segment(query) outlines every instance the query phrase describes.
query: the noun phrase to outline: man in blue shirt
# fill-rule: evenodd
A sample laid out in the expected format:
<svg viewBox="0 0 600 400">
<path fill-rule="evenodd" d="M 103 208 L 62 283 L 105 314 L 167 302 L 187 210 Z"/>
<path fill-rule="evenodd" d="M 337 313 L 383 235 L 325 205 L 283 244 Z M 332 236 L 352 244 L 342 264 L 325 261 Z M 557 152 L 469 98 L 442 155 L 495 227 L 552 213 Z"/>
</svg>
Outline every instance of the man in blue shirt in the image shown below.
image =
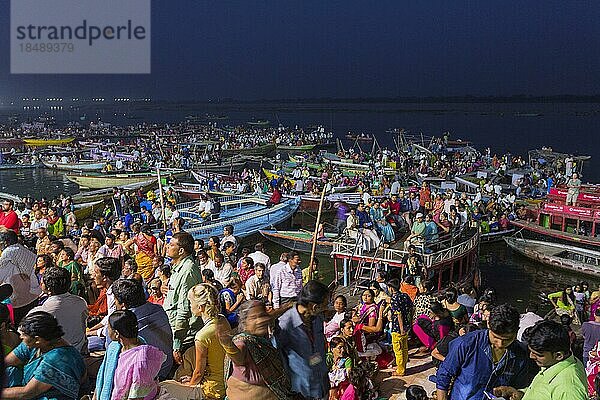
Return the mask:
<svg viewBox="0 0 600 400">
<path fill-rule="evenodd" d="M 510 386 L 520 388 L 526 387 L 529 383 L 527 379 L 528 359 L 526 350 L 522 344 L 516 340 L 516 335 L 519 328 L 520 315 L 516 309 L 508 304 L 504 304 L 491 309 L 488 324 L 489 329 L 472 332 L 456 339 L 450 343 L 448 355 L 437 371 L 437 400 L 480 400 L 484 398 L 484 390 L 490 391 L 496 386 Z M 454 379 L 451 394 L 447 393 Z"/>
<path fill-rule="evenodd" d="M 275 336 L 276 346 L 284 356 L 284 364 L 290 377 L 293 391 L 301 394 L 307 399 L 322 399 L 328 397 L 330 387 L 329 383 L 328 370 L 326 363 L 326 350 L 322 312 L 327 306 L 329 290 L 325 284 L 312 279 L 303 287 L 296 304 L 285 312 L 279 319 L 275 329 Z"/>
<path fill-rule="evenodd" d="M 139 336 L 143 338 L 146 344 L 151 345 L 158 348 L 167 356 L 164 362 L 159 373 L 159 378 L 164 379 L 168 376 L 173 364 L 173 338 L 172 331 L 167 314 L 161 305 L 147 302 L 143 288 L 140 282 L 132 279 L 119 279 L 113 285 L 113 292 L 117 309 L 129 309 L 136 315 L 138 322 L 138 328 Z"/>
</svg>

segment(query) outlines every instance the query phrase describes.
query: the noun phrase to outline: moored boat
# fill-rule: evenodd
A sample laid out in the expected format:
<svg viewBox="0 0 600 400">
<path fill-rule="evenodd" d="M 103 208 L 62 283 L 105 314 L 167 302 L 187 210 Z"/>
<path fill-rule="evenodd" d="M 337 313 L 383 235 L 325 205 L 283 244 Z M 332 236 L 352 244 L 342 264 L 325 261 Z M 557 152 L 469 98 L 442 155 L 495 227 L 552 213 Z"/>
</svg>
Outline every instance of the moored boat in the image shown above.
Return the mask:
<svg viewBox="0 0 600 400">
<path fill-rule="evenodd" d="M 306 152 L 311 151 L 318 145 L 316 144 L 306 144 L 304 145 L 277 145 L 277 150 L 294 153 L 297 152 Z"/>
<path fill-rule="evenodd" d="M 256 120 L 247 121 L 246 123 L 251 126 L 264 127 L 271 125 L 269 120 L 259 119 L 254 119 Z"/>
<path fill-rule="evenodd" d="M 276 149 L 276 144 L 272 143 L 251 147 L 221 149 L 221 153 L 224 155 L 266 155 L 270 153 Z"/>
<path fill-rule="evenodd" d="M 306 231 L 298 231 L 272 230 L 260 230 L 260 233 L 267 239 L 289 249 L 306 253 L 310 253 L 312 250 L 312 241 L 313 233 Z M 317 240 L 316 251 L 317 254 L 328 255 L 332 253 L 334 240 L 340 235 L 332 233 L 325 233 L 325 238 L 321 238 Z"/>
<path fill-rule="evenodd" d="M 56 170 L 71 171 L 101 171 L 106 164 L 103 162 L 99 162 L 91 160 L 82 160 L 74 163 L 70 162 L 64 163 L 60 161 L 42 160 L 42 163 L 48 168 Z"/>
<path fill-rule="evenodd" d="M 573 246 L 569 246 L 562 244 L 511 237 L 503 238 L 510 248 L 523 255 L 531 259 L 550 266 L 583 274 L 596 277 L 600 277 L 600 252 Z"/>
<path fill-rule="evenodd" d="M 76 139 L 70 136 L 69 138 L 55 139 L 35 139 L 31 138 L 27 139 L 23 139 L 24 144 L 28 146 L 40 147 L 45 146 L 57 146 L 67 144 L 72 142 Z"/>
<path fill-rule="evenodd" d="M 117 187 L 138 183 L 145 182 L 154 178 L 156 179 L 156 172 L 137 173 L 94 174 L 67 174 L 66 177 L 68 180 L 77 184 L 82 188 L 89 189 L 99 189 Z M 185 175 L 188 171 L 179 169 L 161 169 L 161 177 L 166 178 L 171 176 L 176 177 Z"/>
<path fill-rule="evenodd" d="M 74 205 L 74 213 L 78 221 L 82 221 L 86 219 L 91 217 L 95 211 L 102 210 L 104 203 L 103 199 L 95 201 L 84 203 Z"/>
<path fill-rule="evenodd" d="M 99 200 L 103 200 L 110 199 L 113 195 L 113 191 L 114 187 L 107 187 L 109 188 L 97 189 L 97 190 L 81 192 L 74 195 L 72 197 L 75 202 L 93 202 Z M 118 189 L 124 191 L 132 191 L 140 189 L 140 190 L 145 191 L 158 184 L 156 178 L 154 178 L 149 180 L 141 182 L 125 185 L 117 186 Z"/>
<path fill-rule="evenodd" d="M 600 240 L 597 236 L 600 231 L 600 209 L 596 208 L 582 207 L 573 206 L 557 203 L 546 202 L 541 204 L 541 207 L 528 207 L 526 218 L 511 221 L 512 225 L 518 228 L 521 228 L 537 236 L 558 240 L 564 243 L 576 244 L 596 250 L 600 250 Z"/>
<path fill-rule="evenodd" d="M 187 220 L 186 229 L 195 239 L 202 239 L 206 241 L 211 236 L 222 236 L 224 226 L 230 224 L 235 227 L 234 233 L 236 237 L 241 238 L 251 235 L 262 229 L 269 228 L 280 224 L 291 218 L 298 208 L 300 199 L 289 199 L 271 207 L 267 207 L 266 198 L 253 196 L 233 195 L 221 198 L 222 211 L 219 218 L 207 221 L 201 218 L 200 214 L 196 211 L 197 202 L 185 203 L 177 206 L 181 216 Z M 229 208 L 234 209 L 230 212 Z"/>
</svg>

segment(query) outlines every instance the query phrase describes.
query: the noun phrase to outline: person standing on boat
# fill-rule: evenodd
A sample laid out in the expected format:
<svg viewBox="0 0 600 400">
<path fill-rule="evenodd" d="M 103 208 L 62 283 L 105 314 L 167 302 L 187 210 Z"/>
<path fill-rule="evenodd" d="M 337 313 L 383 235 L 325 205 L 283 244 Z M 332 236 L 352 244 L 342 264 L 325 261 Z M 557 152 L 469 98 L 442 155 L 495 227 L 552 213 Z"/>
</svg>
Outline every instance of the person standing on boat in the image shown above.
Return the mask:
<svg viewBox="0 0 600 400">
<path fill-rule="evenodd" d="M 568 189 L 566 200 L 566 205 L 576 206 L 577 200 L 579 193 L 581 185 L 581 181 L 579 178 L 577 173 L 573 173 L 571 179 L 568 180 L 566 185 Z"/>
<path fill-rule="evenodd" d="M 236 250 L 238 245 L 237 238 L 232 234 L 234 233 L 234 229 L 233 225 L 225 225 L 223 229 L 224 229 L 224 236 L 222 240 L 221 238 L 220 250 L 224 252 L 225 243 L 230 242 L 234 244 Z"/>
</svg>

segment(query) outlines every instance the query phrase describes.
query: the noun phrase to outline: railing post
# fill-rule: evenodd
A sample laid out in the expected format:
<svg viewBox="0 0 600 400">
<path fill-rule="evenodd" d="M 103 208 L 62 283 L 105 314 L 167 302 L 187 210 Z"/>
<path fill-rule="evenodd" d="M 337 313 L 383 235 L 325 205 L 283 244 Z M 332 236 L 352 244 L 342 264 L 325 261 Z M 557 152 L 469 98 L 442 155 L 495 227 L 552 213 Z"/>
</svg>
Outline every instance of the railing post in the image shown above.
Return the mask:
<svg viewBox="0 0 600 400">
<path fill-rule="evenodd" d="M 344 273 L 343 280 L 343 286 L 346 287 L 349 285 L 349 280 L 348 273 L 349 275 L 348 266 L 348 260 L 349 259 L 345 258 L 343 260 L 343 275 Z"/>
</svg>

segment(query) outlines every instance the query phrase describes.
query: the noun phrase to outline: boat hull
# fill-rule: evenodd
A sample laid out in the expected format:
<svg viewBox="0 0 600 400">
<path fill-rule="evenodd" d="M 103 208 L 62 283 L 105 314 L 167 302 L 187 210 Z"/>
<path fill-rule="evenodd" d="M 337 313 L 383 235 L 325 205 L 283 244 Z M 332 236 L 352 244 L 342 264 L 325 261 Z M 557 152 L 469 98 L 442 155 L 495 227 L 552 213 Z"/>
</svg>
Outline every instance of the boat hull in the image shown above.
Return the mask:
<svg viewBox="0 0 600 400">
<path fill-rule="evenodd" d="M 249 148 L 233 149 L 222 149 L 221 152 L 224 155 L 266 155 L 272 152 L 276 149 L 276 144 L 265 144 L 267 145 L 262 145 L 254 147 Z"/>
<path fill-rule="evenodd" d="M 262 236 L 271 241 L 289 249 L 305 253 L 311 253 L 312 249 L 312 234 L 303 232 L 280 231 L 274 230 L 259 230 Z M 328 241 L 318 240 L 315 252 L 318 254 L 326 255 L 330 255 L 333 249 L 333 241 Z"/>
<path fill-rule="evenodd" d="M 556 255 L 562 250 L 572 251 L 573 253 L 593 255 L 598 261 L 600 258 L 600 252 L 581 248 L 540 241 L 511 237 L 507 237 L 503 239 L 511 249 L 528 258 L 546 265 L 560 269 L 587 275 L 587 276 L 600 277 L 600 265 L 593 265 L 563 258 Z"/>
<path fill-rule="evenodd" d="M 314 148 L 318 145 L 316 144 L 310 144 L 308 145 L 291 146 L 281 145 L 277 145 L 277 150 L 292 153 L 300 153 L 314 150 Z"/>
<path fill-rule="evenodd" d="M 28 146 L 40 147 L 45 146 L 57 146 L 67 144 L 73 142 L 76 138 L 67 138 L 63 139 L 23 139 L 24 144 Z"/>
<path fill-rule="evenodd" d="M 600 239 L 594 237 L 575 234 L 561 231 L 544 227 L 532 222 L 521 220 L 510 221 L 512 225 L 518 228 L 521 228 L 529 232 L 542 238 L 551 238 L 567 244 L 580 246 L 595 250 L 600 250 Z"/>
<path fill-rule="evenodd" d="M 102 189 L 135 184 L 149 181 L 150 180 L 157 179 L 155 173 L 144 173 L 140 174 L 116 174 L 112 175 L 106 174 L 90 175 L 83 174 L 79 175 L 75 174 L 71 174 L 65 175 L 67 179 L 77 184 L 82 188 L 87 189 Z M 181 176 L 186 175 L 187 171 L 169 173 L 168 171 L 162 172 L 161 170 L 161 176 L 166 178 L 168 176 Z"/>
<path fill-rule="evenodd" d="M 74 213 L 78 221 L 82 221 L 89 218 L 93 215 L 95 211 L 102 210 L 104 203 L 103 199 L 96 201 L 75 205 Z"/>
<path fill-rule="evenodd" d="M 290 219 L 297 210 L 300 202 L 299 199 L 294 199 L 285 201 L 272 207 L 264 207 L 239 215 L 229 218 L 223 218 L 211 223 L 206 223 L 199 226 L 190 225 L 186 230 L 196 239 L 202 239 L 206 241 L 211 236 L 217 236 L 222 237 L 223 231 L 223 227 L 230 224 L 235 227 L 235 233 L 236 237 L 243 238 L 256 233 L 260 230 L 276 226 Z M 248 200 L 252 198 L 246 196 L 237 196 L 238 198 Z M 189 217 L 191 214 L 185 214 L 180 211 L 180 215 Z M 262 198 L 262 202 L 267 201 Z"/>
<path fill-rule="evenodd" d="M 89 172 L 96 171 L 101 171 L 106 164 L 102 162 L 76 163 L 66 163 L 43 160 L 42 163 L 48 168 L 56 170 L 71 171 L 84 171 Z"/>
</svg>

